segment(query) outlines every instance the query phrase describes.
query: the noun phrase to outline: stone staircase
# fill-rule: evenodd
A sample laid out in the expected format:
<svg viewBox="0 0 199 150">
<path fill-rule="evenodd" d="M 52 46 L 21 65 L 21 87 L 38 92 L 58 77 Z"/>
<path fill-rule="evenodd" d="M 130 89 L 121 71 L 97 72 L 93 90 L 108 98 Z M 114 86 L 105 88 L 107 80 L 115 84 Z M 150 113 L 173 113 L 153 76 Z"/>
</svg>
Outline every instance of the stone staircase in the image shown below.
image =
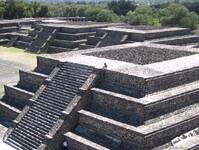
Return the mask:
<svg viewBox="0 0 199 150">
<path fill-rule="evenodd" d="M 35 29 L 34 28 L 33 23 L 29 22 L 31 23 L 7 23 L 3 25 L 0 25 L 1 26 L 0 30 L 2 30 L 0 34 L 0 43 L 1 45 L 5 45 L 10 47 L 11 46 L 18 48 L 20 48 L 25 49 L 29 47 L 34 39 L 34 35 L 30 33 L 34 32 Z"/>
<path fill-rule="evenodd" d="M 64 134 L 65 140 L 68 141 L 68 150 L 85 150 L 89 149 L 96 150 L 108 150 L 112 149 L 117 150 L 127 150 L 131 149 L 136 150 L 163 149 L 176 148 L 178 147 L 170 142 L 175 138 L 199 127 L 199 101 L 198 97 L 199 95 L 198 78 L 190 79 L 186 76 L 182 76 L 181 80 L 187 81 L 179 85 L 179 83 L 173 84 L 166 88 L 164 85 L 168 83 L 162 81 L 158 86 L 159 90 L 151 91 L 146 96 L 141 96 L 142 94 L 135 95 L 132 88 L 128 88 L 128 85 L 123 83 L 125 80 L 125 75 L 120 74 L 117 78 L 117 82 L 112 72 L 110 76 L 106 75 L 104 77 L 95 88 L 92 88 L 92 96 L 89 106 L 79 111 L 79 122 L 74 129 Z M 189 145 L 183 144 L 188 149 L 192 149 L 199 146 L 197 136 L 191 139 Z M 169 76 L 158 78 L 166 78 L 171 79 L 174 74 L 170 74 Z M 188 72 L 185 69 L 181 74 Z M 167 82 L 171 82 L 168 79 Z"/>
<path fill-rule="evenodd" d="M 107 32 L 102 30 L 101 30 L 97 31 L 97 32 L 95 36 L 90 36 L 85 44 L 81 44 L 80 49 L 83 49 L 94 48 L 107 46 L 123 44 L 128 42 L 128 34 L 120 32 L 113 32 L 115 31 L 111 32 L 112 31 Z"/>
<path fill-rule="evenodd" d="M 5 88 L 5 93 L 1 100 L 0 101 L 0 106 L 1 116 L 5 117 L 9 120 L 14 120 L 25 106 L 25 105 L 30 103 L 29 99 L 30 99 L 39 88 L 44 81 L 48 76 L 53 69 L 57 64 L 57 62 L 53 62 L 53 60 L 47 59 L 43 57 L 38 57 L 37 60 L 37 67 L 32 71 L 26 71 L 20 70 L 19 73 L 19 82 L 15 85 L 5 85 L 4 90 Z"/>
<path fill-rule="evenodd" d="M 79 92 L 79 88 L 81 88 L 87 80 L 90 75 L 94 72 L 94 68 L 87 66 L 76 64 L 68 63 L 64 63 L 55 68 L 50 77 L 52 78 L 46 81 L 45 87 L 41 88 L 31 100 L 32 103 L 27 111 L 25 107 L 24 110 L 22 110 L 26 112 L 16 124 L 15 126 L 8 135 L 6 142 L 7 143 L 18 149 L 25 149 L 23 150 L 32 149 L 37 149 L 44 141 L 47 134 L 51 130 L 62 115 L 62 113 Z"/>
<path fill-rule="evenodd" d="M 7 24 L 3 23 L 1 24 L 0 25 L 0 45 L 6 45 L 8 42 L 9 44 L 10 38 L 8 35 L 10 33 L 17 31 L 18 29 L 19 28 L 17 23 L 5 23 Z"/>
<path fill-rule="evenodd" d="M 54 39 L 49 46 L 47 51 L 50 53 L 66 52 L 67 51 L 77 50 L 81 44 L 85 44 L 89 36 L 95 35 L 95 32 L 93 31 L 83 31 L 85 30 L 80 31 L 72 32 L 74 31 L 64 30 L 62 27 L 59 32 L 57 32 Z"/>
<path fill-rule="evenodd" d="M 51 41 L 57 30 L 53 28 L 47 27 L 41 27 L 41 30 L 37 32 L 35 32 L 31 35 L 35 35 L 33 42 L 32 41 L 28 49 L 27 50 L 27 51 L 34 52 L 43 52 Z"/>
<path fill-rule="evenodd" d="M 2 34 L 3 33 L 7 33 L 17 31 L 18 29 L 19 28 L 17 23 L 15 24 L 7 24 L 4 26 L 0 25 L 0 33 Z"/>
<path fill-rule="evenodd" d="M 15 35 L 12 36 L 17 36 L 16 39 L 12 40 L 11 38 L 11 42 L 14 44 L 10 45 L 18 48 L 26 49 L 29 48 L 34 39 L 34 36 L 33 36 L 29 33 L 35 30 L 32 26 L 33 25 L 20 25 L 19 29 Z"/>
</svg>

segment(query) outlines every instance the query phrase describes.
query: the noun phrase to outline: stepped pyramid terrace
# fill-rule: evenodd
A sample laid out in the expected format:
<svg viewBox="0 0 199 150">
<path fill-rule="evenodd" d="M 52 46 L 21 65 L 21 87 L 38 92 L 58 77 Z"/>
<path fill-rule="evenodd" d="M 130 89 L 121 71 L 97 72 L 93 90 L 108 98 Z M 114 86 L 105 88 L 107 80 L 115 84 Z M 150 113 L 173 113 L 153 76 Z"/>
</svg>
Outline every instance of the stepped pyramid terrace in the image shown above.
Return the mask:
<svg viewBox="0 0 199 150">
<path fill-rule="evenodd" d="M 199 36 L 192 34 L 191 29 L 144 26 L 131 26 L 124 24 L 110 24 L 91 22 L 82 17 L 75 18 L 54 18 L 7 20 L 0 23 L 0 29 L 1 45 L 10 48 L 17 47 L 32 54 L 37 61 L 35 67 L 31 66 L 18 66 L 19 73 L 14 72 L 17 79 L 14 83 L 5 85 L 3 95 L 0 101 L 0 147 L 6 150 L 63 150 L 63 143 L 67 144 L 69 150 L 195 150 L 199 149 L 199 51 L 197 47 L 199 40 Z M 33 53 L 51 53 L 43 55 Z"/>
</svg>

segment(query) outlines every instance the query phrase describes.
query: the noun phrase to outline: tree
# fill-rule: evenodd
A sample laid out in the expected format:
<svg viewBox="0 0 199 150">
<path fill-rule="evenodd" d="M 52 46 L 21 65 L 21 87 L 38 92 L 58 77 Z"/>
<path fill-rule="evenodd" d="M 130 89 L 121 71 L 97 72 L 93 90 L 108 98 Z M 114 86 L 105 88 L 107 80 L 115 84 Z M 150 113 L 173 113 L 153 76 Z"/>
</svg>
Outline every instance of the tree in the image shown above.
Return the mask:
<svg viewBox="0 0 199 150">
<path fill-rule="evenodd" d="M 158 25 L 159 23 L 158 17 L 155 12 L 157 11 L 153 8 L 149 6 L 145 5 L 140 5 L 142 6 L 137 7 L 135 11 L 130 11 L 127 13 L 127 17 L 126 18 L 128 19 L 126 19 L 129 24 L 134 25 Z"/>
<path fill-rule="evenodd" d="M 183 5 L 186 6 L 190 11 L 194 11 L 195 12 L 199 15 L 199 8 L 198 10 L 199 6 L 199 2 L 195 1 L 197 2 L 188 3 L 188 2 Z"/>
<path fill-rule="evenodd" d="M 101 10 L 101 8 L 97 7 L 88 7 L 85 11 L 85 16 L 89 18 L 91 20 L 95 21 L 96 19 L 96 17 Z"/>
<path fill-rule="evenodd" d="M 197 24 L 199 19 L 196 13 L 192 12 L 189 11 L 185 6 L 178 4 L 172 4 L 167 7 L 160 10 L 160 21 L 162 25 L 171 26 L 177 26 L 181 27 L 192 28 L 192 29 L 196 28 Z"/>
<path fill-rule="evenodd" d="M 7 19 L 13 19 L 25 17 L 25 9 L 24 5 L 25 5 L 23 1 L 17 0 L 6 0 L 5 5 L 4 18 Z"/>
<path fill-rule="evenodd" d="M 0 19 L 3 19 L 3 15 L 5 11 L 5 2 L 1 1 L 3 2 L 0 2 Z"/>
<path fill-rule="evenodd" d="M 104 9 L 102 10 L 98 13 L 96 17 L 96 21 L 103 22 L 115 22 L 119 20 L 119 18 L 114 12 L 109 10 Z"/>
<path fill-rule="evenodd" d="M 33 18 L 34 17 L 38 17 L 38 13 L 40 8 L 40 3 L 36 2 L 32 2 L 30 5 Z"/>
<path fill-rule="evenodd" d="M 133 10 L 131 11 L 135 10 L 136 6 L 135 2 L 133 2 L 129 0 L 120 0 L 118 1 L 113 1 L 109 3 L 108 4 L 108 8 L 112 10 L 113 10 L 113 12 L 120 16 L 122 15 L 126 15 L 128 11 Z"/>
<path fill-rule="evenodd" d="M 48 6 L 44 5 L 43 4 L 38 12 L 38 16 L 41 17 L 47 17 L 48 15 Z"/>
</svg>

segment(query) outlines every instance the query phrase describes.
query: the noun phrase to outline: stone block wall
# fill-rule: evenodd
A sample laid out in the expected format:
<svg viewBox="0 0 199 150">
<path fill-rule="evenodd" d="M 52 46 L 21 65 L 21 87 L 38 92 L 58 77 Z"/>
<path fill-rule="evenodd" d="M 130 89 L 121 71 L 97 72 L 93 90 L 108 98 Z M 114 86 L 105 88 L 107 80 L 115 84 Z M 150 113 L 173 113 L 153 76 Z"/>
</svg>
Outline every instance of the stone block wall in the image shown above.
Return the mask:
<svg viewBox="0 0 199 150">
<path fill-rule="evenodd" d="M 50 58 L 42 57 L 38 56 L 37 59 L 37 66 L 34 71 L 37 72 L 42 73 L 48 75 L 52 72 L 52 70 L 60 63 L 58 62 L 60 61 L 56 60 Z"/>
</svg>

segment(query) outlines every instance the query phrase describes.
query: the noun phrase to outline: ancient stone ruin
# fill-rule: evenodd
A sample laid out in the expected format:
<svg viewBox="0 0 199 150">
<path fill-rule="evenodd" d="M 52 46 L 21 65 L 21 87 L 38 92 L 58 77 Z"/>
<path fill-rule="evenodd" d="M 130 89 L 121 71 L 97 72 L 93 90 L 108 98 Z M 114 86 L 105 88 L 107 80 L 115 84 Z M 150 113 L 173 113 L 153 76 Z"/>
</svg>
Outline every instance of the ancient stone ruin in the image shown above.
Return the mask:
<svg viewBox="0 0 199 150">
<path fill-rule="evenodd" d="M 27 51 L 43 51 L 56 54 L 40 57 L 37 58 L 37 66 L 32 72 L 22 71 L 19 72 L 20 80 L 16 85 L 5 85 L 5 94 L 0 102 L 0 106 L 1 116 L 13 121 L 12 125 L 4 136 L 4 142 L 17 149 L 26 150 L 31 150 L 35 149 L 40 150 L 60 150 L 64 141 L 68 143 L 68 150 L 147 150 L 151 149 L 158 150 L 194 150 L 199 149 L 199 101 L 198 97 L 199 93 L 199 58 L 199 50 L 195 46 L 199 39 L 197 35 L 192 35 L 190 29 L 177 28 L 134 26 L 104 24 L 100 24 L 85 22 L 75 22 L 65 21 L 61 23 L 41 23 L 41 20 L 31 20 L 31 32 L 28 31 L 28 35 L 34 31 L 38 30 L 38 34 L 31 41 L 29 46 L 25 47 Z M 18 26 L 17 31 L 7 30 L 1 41 L 4 45 L 16 46 L 20 39 Z M 74 47 L 70 47 L 67 41 L 71 41 L 78 44 Z M 15 39 L 13 35 L 17 35 Z"/>
</svg>

